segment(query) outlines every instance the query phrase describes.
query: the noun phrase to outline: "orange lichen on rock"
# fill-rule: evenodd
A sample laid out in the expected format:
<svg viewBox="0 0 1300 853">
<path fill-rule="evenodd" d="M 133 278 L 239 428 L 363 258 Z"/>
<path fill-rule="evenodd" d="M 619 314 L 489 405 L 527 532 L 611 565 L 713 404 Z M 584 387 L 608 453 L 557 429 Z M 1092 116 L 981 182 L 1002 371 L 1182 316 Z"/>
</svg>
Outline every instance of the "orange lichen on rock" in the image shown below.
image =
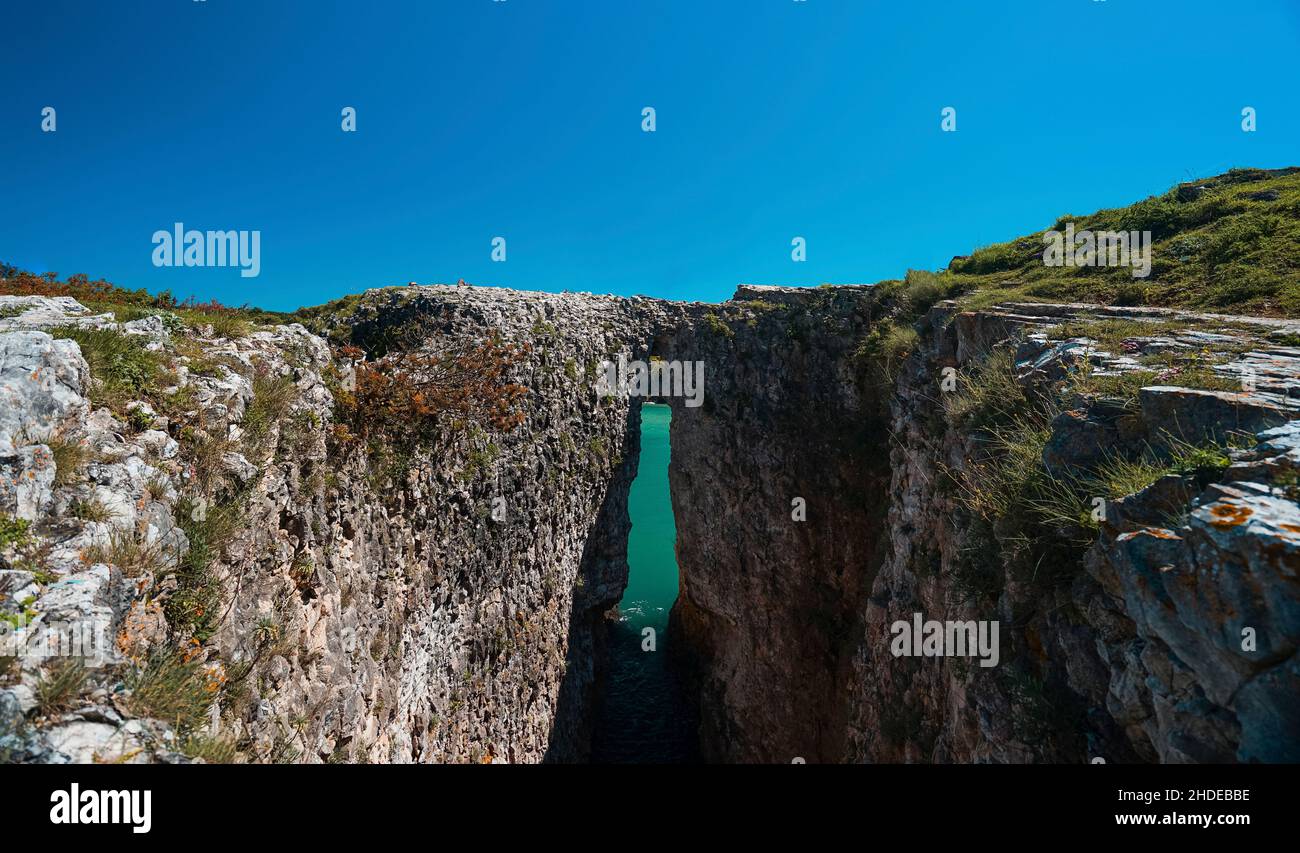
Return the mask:
<svg viewBox="0 0 1300 853">
<path fill-rule="evenodd" d="M 1251 509 L 1242 506 L 1220 503 L 1210 508 L 1210 513 L 1215 517 L 1209 523 L 1218 528 L 1223 529 L 1234 527 L 1244 523 L 1253 513 Z"/>
</svg>

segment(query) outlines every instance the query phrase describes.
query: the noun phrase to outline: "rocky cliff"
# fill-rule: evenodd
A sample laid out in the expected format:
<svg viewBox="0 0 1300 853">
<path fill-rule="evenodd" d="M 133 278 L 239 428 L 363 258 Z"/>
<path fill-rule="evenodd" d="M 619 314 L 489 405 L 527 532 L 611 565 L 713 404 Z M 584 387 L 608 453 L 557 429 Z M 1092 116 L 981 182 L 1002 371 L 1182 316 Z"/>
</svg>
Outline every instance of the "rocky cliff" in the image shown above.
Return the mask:
<svg viewBox="0 0 1300 853">
<path fill-rule="evenodd" d="M 158 318 L 122 323 L 65 299 L 1 297 L 0 343 L 5 401 L 0 461 L 4 466 L 5 569 L 0 573 L 8 623 L 7 689 L 0 693 L 10 759 L 40 761 L 228 759 L 236 755 L 255 761 L 527 761 L 579 759 L 584 755 L 595 655 L 592 626 L 618 599 L 626 580 L 627 491 L 635 470 L 639 411 L 596 392 L 593 365 L 621 350 L 629 330 L 652 321 L 627 300 L 444 288 L 374 292 L 336 323 L 337 340 L 375 343 L 414 333 L 431 348 L 496 336 L 530 343 L 530 351 L 511 365 L 511 381 L 527 388 L 522 424 L 494 433 L 476 424 L 456 428 L 436 445 L 405 456 L 339 439 L 335 400 L 354 385 L 352 365 L 301 326 L 284 326 L 230 339 L 208 328 L 169 328 Z M 156 400 L 107 400 L 104 378 L 94 377 L 69 329 L 93 330 L 79 345 L 91 359 L 105 360 L 104 340 L 127 339 L 157 377 L 126 395 Z M 45 657 L 46 633 L 95 626 L 86 669 L 65 665 L 66 653 Z"/>
<path fill-rule="evenodd" d="M 975 313 L 938 308 L 924 319 L 920 347 L 903 366 L 888 399 L 892 421 L 888 548 L 871 590 L 853 700 L 856 711 L 851 758 L 892 761 L 1295 761 L 1298 753 L 1296 644 L 1300 525 L 1295 487 L 1300 435 L 1300 364 L 1295 324 L 1157 310 L 1020 304 Z M 942 619 L 995 619 L 1003 626 L 1000 664 L 986 669 L 963 659 L 894 658 L 887 626 L 916 612 Z"/>
<path fill-rule="evenodd" d="M 1151 310 L 1017 304 L 971 310 L 902 288 L 744 288 L 722 306 L 465 287 L 412 287 L 375 290 L 314 312 L 309 322 L 236 334 L 153 315 L 123 323 L 66 299 L 0 296 L 0 590 L 9 660 L 0 656 L 0 752 L 11 761 L 581 761 L 601 656 L 599 623 L 626 585 L 627 492 L 636 471 L 640 399 L 601 384 L 601 362 L 618 358 L 705 363 L 703 406 L 674 395 L 670 476 L 682 589 L 671 620 L 699 708 L 701 752 L 715 761 L 1295 760 L 1297 756 L 1300 518 L 1294 483 L 1300 466 L 1300 324 Z M 368 413 L 342 410 L 370 359 L 408 354 L 451 359 L 486 340 L 516 347 L 501 380 L 525 389 L 509 427 L 444 412 L 436 435 L 411 446 L 365 438 Z M 998 621 L 999 665 L 985 668 L 967 657 L 895 657 L 889 627 L 918 613 L 928 619 Z M 40 655 L 88 624 L 100 638 L 79 654 Z"/>
</svg>

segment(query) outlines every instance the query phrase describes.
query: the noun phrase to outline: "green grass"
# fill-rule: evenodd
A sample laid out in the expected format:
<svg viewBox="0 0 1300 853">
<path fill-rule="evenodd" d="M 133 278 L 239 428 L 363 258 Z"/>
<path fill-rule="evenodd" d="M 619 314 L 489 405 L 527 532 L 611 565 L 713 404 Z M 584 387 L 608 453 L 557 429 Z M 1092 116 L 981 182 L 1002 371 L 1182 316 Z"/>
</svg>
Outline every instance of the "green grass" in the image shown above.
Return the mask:
<svg viewBox="0 0 1300 853">
<path fill-rule="evenodd" d="M 1088 338 L 1096 342 L 1098 348 L 1119 355 L 1124 341 L 1132 339 L 1171 336 L 1187 331 L 1198 324 L 1191 320 L 1169 321 L 1147 321 L 1122 318 L 1099 318 L 1092 320 L 1074 320 L 1057 325 L 1048 331 L 1048 338 L 1054 340 L 1066 340 L 1076 338 Z"/>
<path fill-rule="evenodd" d="M 957 389 L 944 394 L 942 401 L 946 416 L 954 426 L 972 429 L 986 428 L 992 425 L 1011 422 L 1023 416 L 1031 409 L 1033 404 L 1026 391 L 1016 380 L 1014 352 L 1000 347 L 975 364 L 963 367 L 956 375 Z"/>
<path fill-rule="evenodd" d="M 246 409 L 242 425 L 248 437 L 255 445 L 267 436 L 272 426 L 286 414 L 296 394 L 296 387 L 291 377 L 259 373 L 253 379 L 253 397 Z"/>
<path fill-rule="evenodd" d="M 144 535 L 132 530 L 114 529 L 110 534 L 108 544 L 91 546 L 83 551 L 83 557 L 91 563 L 102 563 L 114 565 L 128 578 L 139 577 L 148 573 L 158 578 L 167 566 L 161 546 L 146 541 Z M 86 518 L 86 520 L 107 520 L 108 512 L 94 501 L 81 505 L 80 511 L 89 514 L 89 507 L 99 506 L 105 517 Z"/>
<path fill-rule="evenodd" d="M 206 640 L 215 629 L 220 615 L 217 611 L 221 593 L 220 584 L 212 568 L 238 530 L 243 516 L 242 506 L 238 500 L 229 500 L 220 505 L 210 505 L 188 497 L 177 502 L 175 516 L 190 544 L 176 571 L 177 587 L 164 606 L 169 626 L 182 635 L 188 633 L 201 641 Z"/>
<path fill-rule="evenodd" d="M 145 348 L 143 339 L 139 336 L 126 335 L 110 329 L 88 329 L 67 326 L 51 329 L 50 334 L 55 338 L 72 340 L 77 343 L 95 381 L 90 394 L 93 402 L 120 411 L 126 403 L 147 395 L 151 390 L 161 366 L 159 355 Z"/>
<path fill-rule="evenodd" d="M 69 505 L 69 513 L 75 518 L 89 522 L 107 522 L 113 517 L 112 513 L 102 502 L 94 498 L 86 499 L 74 498 Z M 86 555 L 90 558 L 98 556 L 95 548 Z"/>
<path fill-rule="evenodd" d="M 175 313 L 189 328 L 198 330 L 210 325 L 214 338 L 235 339 L 245 337 L 253 331 L 253 323 L 247 316 L 236 310 L 209 310 L 181 309 Z"/>
<path fill-rule="evenodd" d="M 55 464 L 54 487 L 58 488 L 69 484 L 78 479 L 85 464 L 91 456 L 89 449 L 81 442 L 60 437 L 52 437 L 45 441 L 51 452 Z"/>
<path fill-rule="evenodd" d="M 968 475 L 956 478 L 960 500 L 969 511 L 989 521 L 994 521 L 1021 513 L 1039 500 L 1046 475 L 1042 465 L 1042 452 L 1050 436 L 1050 429 L 1037 419 L 1017 418 L 1008 425 L 997 427 L 987 432 L 982 449 L 982 460 L 972 463 Z"/>
<path fill-rule="evenodd" d="M 181 751 L 192 758 L 201 759 L 208 764 L 232 764 L 237 762 L 239 754 L 235 742 L 227 738 L 197 734 L 192 734 L 182 742 Z"/>
<path fill-rule="evenodd" d="M 954 294 L 952 285 L 942 277 L 930 271 L 908 269 L 901 286 L 894 292 L 900 303 L 901 313 L 906 317 L 919 318 L 938 302 Z"/>
<path fill-rule="evenodd" d="M 196 658 L 190 658 L 172 648 L 163 648 L 154 652 L 143 665 L 135 668 L 125 677 L 125 685 L 129 693 L 126 703 L 131 711 L 141 716 L 159 719 L 171 724 L 183 733 L 190 733 L 207 723 L 207 712 L 217 697 L 217 689 L 201 662 Z"/>
<path fill-rule="evenodd" d="M 899 324 L 891 319 L 882 319 L 877 322 L 859 344 L 854 354 L 855 360 L 872 371 L 876 379 L 891 386 L 897 376 L 903 362 L 915 349 L 919 341 L 919 334 L 911 324 Z"/>
<path fill-rule="evenodd" d="M 979 249 L 964 259 L 956 259 L 941 280 L 969 295 L 966 307 L 981 307 L 1001 301 L 1074 301 L 1124 305 L 1155 305 L 1221 312 L 1300 317 L 1300 170 L 1238 169 L 1213 178 L 1181 184 L 1163 194 L 1123 207 L 1078 217 L 1063 216 L 1042 232 Z M 1044 231 L 1064 228 L 1072 220 L 1077 231 L 1148 230 L 1152 235 L 1152 273 L 1147 279 L 1134 279 L 1128 267 L 1048 267 L 1043 264 Z"/>
<path fill-rule="evenodd" d="M 1080 482 L 1081 490 L 1097 497 L 1114 500 L 1138 493 L 1172 471 L 1172 467 L 1149 453 L 1134 459 L 1129 459 L 1117 456 L 1108 456 L 1097 468 L 1093 474 Z"/>
</svg>

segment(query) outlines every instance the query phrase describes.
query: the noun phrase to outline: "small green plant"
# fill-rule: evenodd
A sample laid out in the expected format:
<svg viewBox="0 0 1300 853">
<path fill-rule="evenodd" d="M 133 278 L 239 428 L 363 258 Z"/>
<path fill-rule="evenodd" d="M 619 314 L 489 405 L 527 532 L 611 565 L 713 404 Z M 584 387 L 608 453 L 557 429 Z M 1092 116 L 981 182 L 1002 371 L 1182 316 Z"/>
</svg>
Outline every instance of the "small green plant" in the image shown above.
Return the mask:
<svg viewBox="0 0 1300 853">
<path fill-rule="evenodd" d="M 142 432 L 153 428 L 157 420 L 154 415 L 142 407 L 135 407 L 128 412 L 127 417 L 127 421 L 132 430 L 136 432 Z"/>
<path fill-rule="evenodd" d="M 170 483 L 166 475 L 160 473 L 152 476 L 146 481 L 144 488 L 144 495 L 151 501 L 162 502 L 166 502 L 171 492 L 171 488 Z"/>
<path fill-rule="evenodd" d="M 896 380 L 903 361 L 917 348 L 920 334 L 910 325 L 900 325 L 887 318 L 878 322 L 861 342 L 853 355 L 858 363 L 866 366 L 874 372 L 875 378 L 887 385 L 891 385 Z"/>
<path fill-rule="evenodd" d="M 290 576 L 299 590 L 304 590 L 311 586 L 311 582 L 315 575 L 316 569 L 309 552 L 304 551 L 296 556 L 290 568 Z"/>
<path fill-rule="evenodd" d="M 30 523 L 26 520 L 13 518 L 0 512 L 0 550 L 10 546 L 21 547 L 25 546 L 31 542 Z"/>
<path fill-rule="evenodd" d="M 735 332 L 716 312 L 710 312 L 705 315 L 704 321 L 707 327 L 712 333 L 721 337 L 728 339 L 734 338 Z"/>
<path fill-rule="evenodd" d="M 274 617 L 264 616 L 259 619 L 253 630 L 254 643 L 260 648 L 269 648 L 279 642 L 282 636 L 282 629 L 279 623 Z"/>
<path fill-rule="evenodd" d="M 490 469 L 500 455 L 500 450 L 495 443 L 490 443 L 482 450 L 477 449 L 470 451 L 465 468 L 461 472 L 461 479 L 467 481 L 471 480 Z"/>
</svg>

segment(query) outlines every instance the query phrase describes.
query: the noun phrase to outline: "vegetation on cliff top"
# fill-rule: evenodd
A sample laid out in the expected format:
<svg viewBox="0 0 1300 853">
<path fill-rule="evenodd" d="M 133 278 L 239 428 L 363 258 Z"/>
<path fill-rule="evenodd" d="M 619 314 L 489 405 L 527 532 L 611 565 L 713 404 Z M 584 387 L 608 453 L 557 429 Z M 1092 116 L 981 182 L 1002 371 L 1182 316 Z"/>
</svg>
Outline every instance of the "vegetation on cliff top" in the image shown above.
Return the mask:
<svg viewBox="0 0 1300 853">
<path fill-rule="evenodd" d="M 117 322 L 127 322 L 156 315 L 170 321 L 193 327 L 211 325 L 218 337 L 240 337 L 254 326 L 293 322 L 291 315 L 263 310 L 249 306 L 233 307 L 224 305 L 215 300 L 200 303 L 194 296 L 178 301 L 169 290 L 153 295 L 143 289 L 129 290 L 102 279 L 91 280 L 84 274 L 75 274 L 61 280 L 55 271 L 39 275 L 19 269 L 11 264 L 0 262 L 0 295 L 62 297 L 72 297 L 95 313 L 112 312 Z"/>
<path fill-rule="evenodd" d="M 1048 229 L 1007 242 L 980 248 L 968 256 L 955 258 L 941 278 L 951 291 L 964 294 L 972 307 L 1010 300 L 1088 302 L 1121 305 L 1167 306 L 1218 312 L 1278 316 L 1300 316 L 1300 167 L 1279 170 L 1237 169 L 1216 177 L 1179 184 L 1166 192 L 1125 207 L 1102 210 L 1087 216 L 1062 216 Z M 1150 231 L 1152 240 L 1151 271 L 1147 278 L 1134 278 L 1130 267 L 1047 267 L 1043 261 L 1046 231 L 1063 231 L 1070 222 L 1076 231 Z"/>
</svg>

